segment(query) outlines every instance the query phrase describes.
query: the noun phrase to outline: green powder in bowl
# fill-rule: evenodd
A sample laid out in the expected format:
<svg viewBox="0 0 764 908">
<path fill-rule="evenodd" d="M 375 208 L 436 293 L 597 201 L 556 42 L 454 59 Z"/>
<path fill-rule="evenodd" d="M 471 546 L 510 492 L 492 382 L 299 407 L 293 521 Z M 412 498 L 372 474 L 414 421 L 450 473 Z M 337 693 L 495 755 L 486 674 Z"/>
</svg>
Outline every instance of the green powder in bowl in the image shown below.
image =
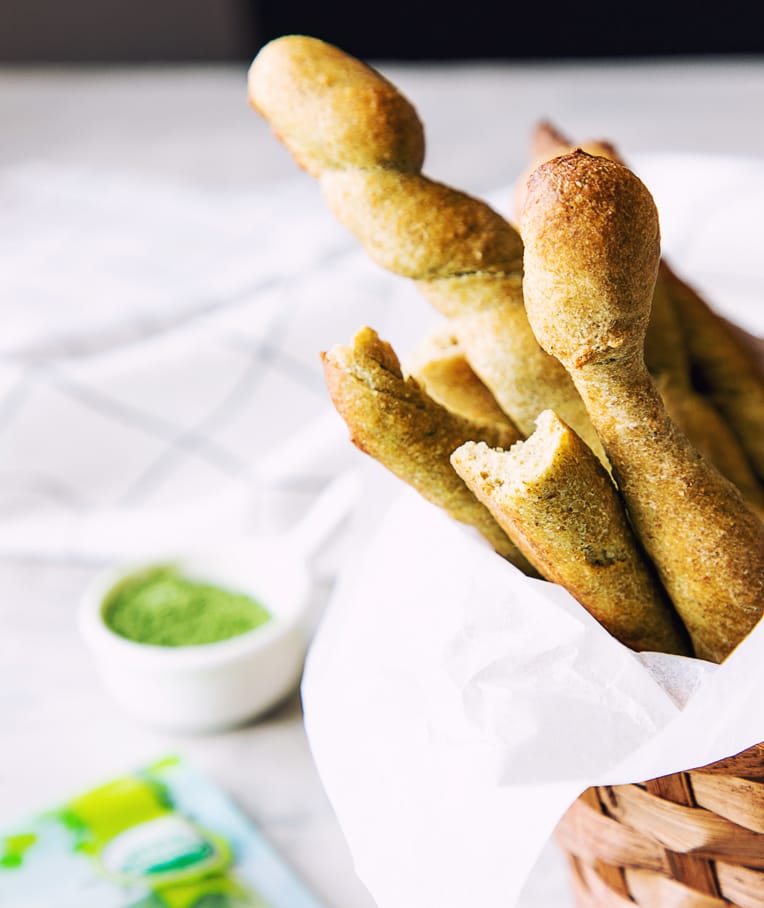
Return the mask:
<svg viewBox="0 0 764 908">
<path fill-rule="evenodd" d="M 108 626 L 119 635 L 135 642 L 168 647 L 201 645 L 225 640 L 253 630 L 270 619 L 270 614 L 260 603 L 246 594 L 222 588 L 214 584 L 184 576 L 172 565 L 160 565 L 137 572 L 121 580 L 105 597 L 102 613 Z"/>
</svg>

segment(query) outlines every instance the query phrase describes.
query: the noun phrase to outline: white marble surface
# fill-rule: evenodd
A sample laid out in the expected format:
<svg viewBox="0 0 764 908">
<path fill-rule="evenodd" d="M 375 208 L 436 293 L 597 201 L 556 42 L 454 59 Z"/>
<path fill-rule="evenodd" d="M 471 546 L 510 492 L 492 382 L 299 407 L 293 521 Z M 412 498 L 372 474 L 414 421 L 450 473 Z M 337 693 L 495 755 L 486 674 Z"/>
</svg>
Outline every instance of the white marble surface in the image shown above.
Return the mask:
<svg viewBox="0 0 764 908">
<path fill-rule="evenodd" d="M 352 861 L 315 772 L 303 730 L 297 697 L 256 725 L 211 737 L 179 738 L 144 729 L 112 708 L 78 637 L 74 620 L 76 602 L 95 565 L 43 558 L 4 559 L 0 565 L 0 819 L 4 824 L 113 774 L 168 752 L 183 752 L 228 790 L 330 907 L 363 908 L 373 903 L 353 872 Z M 700 151 L 764 157 L 764 61 L 590 65 L 391 66 L 383 68 L 414 101 L 427 126 L 429 174 L 479 194 L 511 180 L 522 169 L 527 132 L 538 117 L 550 117 L 574 135 L 613 137 L 627 154 L 648 151 Z M 238 188 L 249 190 L 295 176 L 294 165 L 246 103 L 242 68 L 0 71 L 0 178 L 17 164 L 31 162 L 179 181 L 211 193 Z M 524 907 L 567 903 L 557 863 L 549 856 L 523 900 Z M 14 318 L 14 300 L 3 299 L 4 318 Z M 317 590 L 318 601 L 326 595 L 326 579 Z M 42 249 L 38 268 L 46 269 Z"/>
<path fill-rule="evenodd" d="M 711 61 L 574 65 L 570 64 L 389 65 L 381 67 L 415 104 L 425 124 L 428 142 L 426 172 L 470 192 L 484 192 L 511 181 L 524 167 L 527 133 L 539 118 L 550 118 L 578 138 L 611 137 L 626 154 L 649 151 L 672 151 L 764 156 L 764 122 L 759 115 L 764 97 L 764 61 Z M 188 179 L 198 186 L 247 188 L 270 180 L 294 177 L 294 165 L 287 153 L 271 139 L 268 128 L 246 105 L 244 67 L 124 70 L 0 70 L 0 116 L 4 125 L 0 165 L 33 160 L 129 170 L 138 173 Z"/>
</svg>

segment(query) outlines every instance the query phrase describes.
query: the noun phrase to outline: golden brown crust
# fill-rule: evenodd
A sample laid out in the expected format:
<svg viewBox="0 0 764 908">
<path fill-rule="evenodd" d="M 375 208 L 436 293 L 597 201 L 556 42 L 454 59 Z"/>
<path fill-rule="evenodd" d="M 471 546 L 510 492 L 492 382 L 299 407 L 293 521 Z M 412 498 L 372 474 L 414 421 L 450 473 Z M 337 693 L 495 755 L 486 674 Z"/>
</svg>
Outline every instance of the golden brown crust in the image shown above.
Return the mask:
<svg viewBox="0 0 764 908">
<path fill-rule="evenodd" d="M 704 319 L 682 309 L 686 327 L 677 309 L 684 291 L 665 263 L 661 263 L 655 285 L 650 316 L 646 331 L 644 355 L 646 366 L 655 380 L 671 418 L 699 451 L 739 488 L 748 502 L 760 510 L 764 507 L 764 492 L 744 447 L 720 411 L 693 387 L 690 357 L 685 333 L 689 334 L 694 347 L 698 347 L 699 339 L 707 335 L 706 340 L 700 342 L 701 351 L 710 345 L 713 354 L 716 347 L 712 332 L 703 332 Z M 532 133 L 531 154 L 534 165 L 519 186 L 516 204 L 521 207 L 526 199 L 528 177 L 534 168 L 547 161 L 575 150 L 575 144 L 550 122 L 541 122 Z M 764 466 L 764 402 L 764 380 L 759 380 L 759 400 L 743 403 L 742 433 L 753 438 L 754 450 L 758 440 Z M 734 389 L 731 397 L 733 410 L 738 409 L 738 388 L 750 386 L 755 379 L 747 363 L 732 349 L 722 358 L 714 358 L 723 363 L 725 376 L 736 375 L 732 382 L 728 377 L 721 382 Z M 597 141 L 578 146 L 589 153 L 624 163 L 612 143 Z M 757 414 L 751 427 L 751 414 Z"/>
<path fill-rule="evenodd" d="M 650 316 L 645 339 L 645 361 L 653 377 L 661 376 L 664 382 L 670 382 L 672 386 L 672 401 L 677 399 L 680 386 L 689 394 L 694 394 L 690 384 L 690 367 L 681 327 L 662 269 L 660 269 L 655 285 Z M 608 158 L 621 164 L 625 164 L 618 151 L 612 143 L 602 140 L 576 144 L 549 121 L 541 121 L 534 129 L 531 136 L 531 165 L 522 183 L 522 191 L 518 196 L 518 218 L 521 216 L 527 193 L 527 181 L 535 169 L 546 162 L 579 149 L 592 155 Z M 690 405 L 682 401 L 684 407 Z"/>
<path fill-rule="evenodd" d="M 642 350 L 660 253 L 658 216 L 651 198 L 641 181 L 626 168 L 610 160 L 578 150 L 541 165 L 529 178 L 529 194 L 521 220 L 526 246 L 524 288 L 528 313 L 534 332 L 544 348 L 570 369 L 606 360 L 625 351 L 625 346 Z M 556 299 L 554 307 L 539 304 L 547 296 Z M 597 306 L 588 305 L 595 298 Z"/>
<path fill-rule="evenodd" d="M 424 157 L 424 135 L 422 125 L 413 106 L 379 73 L 327 43 L 310 36 L 284 36 L 265 45 L 252 63 L 249 73 L 249 100 L 253 107 L 264 116 L 301 166 L 317 178 L 327 168 L 386 166 L 401 171 L 419 171 Z M 307 91 L 294 90 L 299 83 L 310 87 Z"/>
<path fill-rule="evenodd" d="M 326 170 L 321 185 L 329 206 L 340 221 L 354 234 L 377 263 L 397 274 L 424 281 L 479 272 L 483 274 L 516 275 L 522 267 L 522 245 L 517 231 L 484 202 L 421 175 L 380 168 L 366 170 L 356 169 Z"/>
<path fill-rule="evenodd" d="M 535 432 L 524 442 L 519 442 L 509 451 L 493 450 L 483 443 L 467 443 L 455 451 L 451 458 L 456 470 L 544 577 L 562 585 L 614 636 L 632 649 L 690 654 L 689 641 L 652 568 L 639 547 L 611 479 L 589 449 L 551 410 L 540 414 Z"/>
<path fill-rule="evenodd" d="M 399 110 L 391 96 L 392 86 L 377 73 L 322 41 L 289 36 L 265 46 L 251 66 L 249 88 L 253 106 L 265 115 L 300 163 L 318 177 L 329 205 L 341 222 L 356 235 L 372 257 L 385 268 L 414 279 L 426 297 L 443 314 L 454 319 L 453 325 L 472 367 L 521 431 L 531 431 L 536 415 L 546 407 L 554 407 L 605 458 L 585 410 L 565 370 L 539 348 L 524 314 L 521 287 L 522 245 L 517 231 L 485 203 L 420 175 L 421 156 L 413 154 L 415 128 L 410 121 L 411 106 L 401 98 Z M 485 335 L 481 325 L 488 309 L 494 335 Z M 383 109 L 399 111 L 378 120 L 379 97 L 385 98 Z"/>
<path fill-rule="evenodd" d="M 526 249 L 526 298 L 530 320 L 542 345 L 559 356 L 569 369 L 603 442 L 639 538 L 659 571 L 662 581 L 690 633 L 697 655 L 716 661 L 723 660 L 758 621 L 764 609 L 764 527 L 732 485 L 696 451 L 668 417 L 659 394 L 644 365 L 642 347 L 658 259 L 656 211 L 648 190 L 621 164 L 579 153 L 543 165 L 534 175 L 522 225 Z"/>
<path fill-rule="evenodd" d="M 519 220 L 527 195 L 527 180 L 535 169 L 543 163 L 557 157 L 571 152 L 578 148 L 590 154 L 602 156 L 618 160 L 618 153 L 612 144 L 604 140 L 591 140 L 581 143 L 574 143 L 553 124 L 549 121 L 540 121 L 534 128 L 531 134 L 530 149 L 530 164 L 525 172 L 517 181 L 515 185 L 514 205 L 515 215 Z"/>
<path fill-rule="evenodd" d="M 348 426 L 353 443 L 410 485 L 428 500 L 442 508 L 459 521 L 475 527 L 501 555 L 527 573 L 535 572 L 483 505 L 479 503 L 453 469 L 449 459 L 452 451 L 467 440 L 485 440 L 496 446 L 512 445 L 518 436 L 508 425 L 474 422 L 453 414 L 429 398 L 413 378 L 404 378 L 394 349 L 367 326 L 357 333 L 351 346 L 337 346 L 322 355 L 326 380 L 333 403 Z"/>
</svg>

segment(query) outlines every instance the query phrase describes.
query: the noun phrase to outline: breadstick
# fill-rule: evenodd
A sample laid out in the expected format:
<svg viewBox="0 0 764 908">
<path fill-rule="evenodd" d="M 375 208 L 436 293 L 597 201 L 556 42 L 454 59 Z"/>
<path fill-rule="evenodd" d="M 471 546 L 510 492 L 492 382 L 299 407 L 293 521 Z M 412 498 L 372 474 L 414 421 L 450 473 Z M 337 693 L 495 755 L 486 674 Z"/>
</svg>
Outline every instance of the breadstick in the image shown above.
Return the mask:
<svg viewBox="0 0 764 908">
<path fill-rule="evenodd" d="M 552 158 L 571 151 L 573 144 L 567 136 L 561 132 L 557 126 L 546 120 L 538 123 L 533 131 L 531 138 L 531 159 L 535 167 Z M 579 146 L 583 150 L 591 154 L 618 160 L 618 153 L 615 147 L 610 141 L 601 140 L 589 140 Z"/>
<path fill-rule="evenodd" d="M 615 162 L 578 151 L 541 165 L 532 176 L 521 226 L 525 243 L 525 294 L 529 317 L 540 343 L 566 366 L 583 398 L 607 452 L 634 527 L 689 632 L 698 657 L 722 661 L 758 621 L 764 609 L 764 525 L 745 504 L 738 490 L 702 457 L 669 419 L 659 394 L 643 362 L 643 344 L 660 256 L 657 212 L 648 190 L 628 169 Z"/>
<path fill-rule="evenodd" d="M 654 290 L 650 320 L 647 327 L 644 352 L 646 366 L 655 380 L 671 419 L 696 448 L 728 479 L 738 487 L 747 501 L 758 510 L 764 509 L 764 491 L 740 439 L 720 410 L 693 386 L 691 365 L 687 341 L 686 319 L 680 317 L 676 304 L 676 294 L 668 279 L 669 272 L 665 263 L 661 262 Z"/>
<path fill-rule="evenodd" d="M 323 41 L 301 36 L 287 36 L 268 43 L 255 58 L 249 74 L 249 101 L 268 121 L 299 163 L 320 180 L 323 193 L 334 214 L 358 239 L 378 265 L 412 279 L 435 308 L 449 318 L 471 365 L 521 432 L 531 432 L 538 412 L 551 406 L 605 459 L 584 407 L 564 369 L 541 350 L 529 326 L 522 299 L 522 243 L 516 230 L 485 203 L 421 175 L 424 150 L 423 130 L 413 107 L 378 73 Z"/>
<path fill-rule="evenodd" d="M 541 164 L 558 156 L 569 153 L 577 147 L 593 155 L 599 155 L 618 160 L 616 148 L 609 142 L 602 140 L 592 140 L 578 144 L 574 143 L 554 125 L 548 121 L 540 121 L 531 132 L 530 150 L 530 163 L 523 175 L 518 179 L 515 186 L 514 206 L 518 219 L 524 206 L 527 194 L 527 181 L 532 172 Z"/>
<path fill-rule="evenodd" d="M 457 449 L 451 459 L 456 471 L 543 576 L 565 587 L 610 633 L 630 648 L 690 655 L 687 635 L 635 538 L 612 480 L 588 447 L 550 410 L 539 415 L 535 432 L 524 442 L 518 442 L 508 451 L 495 451 L 484 443 L 469 442 Z"/>
<path fill-rule="evenodd" d="M 671 419 L 698 450 L 740 489 L 747 501 L 760 512 L 764 509 L 764 492 L 743 444 L 719 410 L 693 387 L 686 334 L 697 335 L 696 320 L 689 314 L 682 318 L 677 310 L 678 296 L 682 292 L 674 275 L 662 262 L 656 281 L 645 341 L 645 362 L 657 385 Z M 543 121 L 533 131 L 531 143 L 531 156 L 535 167 L 548 160 L 571 152 L 577 147 L 553 125 Z M 748 403 L 742 404 L 744 413 L 758 413 L 758 421 L 748 433 L 757 440 L 764 459 L 764 382 L 759 387 L 760 397 L 752 406 Z M 585 152 L 624 163 L 614 145 L 604 141 L 593 141 L 579 146 Z M 517 184 L 523 189 L 517 198 L 525 200 L 527 178 Z M 736 390 L 741 387 L 738 379 L 731 385 Z M 746 385 L 752 384 L 756 379 L 747 378 Z M 733 407 L 738 403 L 733 395 Z"/>
<path fill-rule="evenodd" d="M 494 421 L 500 423 L 511 423 L 489 390 L 471 368 L 461 347 L 449 324 L 446 322 L 428 335 L 405 364 L 407 370 L 423 387 L 429 396 L 451 411 L 469 419 Z M 512 426 L 519 438 L 520 433 Z"/>
<path fill-rule="evenodd" d="M 753 349 L 746 344 L 732 325 L 713 311 L 697 292 L 666 267 L 665 271 L 676 307 L 681 314 L 691 361 L 706 391 L 733 428 L 759 477 L 764 481 L 764 369 L 760 358 Z"/>
<path fill-rule="evenodd" d="M 333 403 L 348 426 L 353 443 L 417 490 L 423 497 L 447 511 L 454 518 L 477 529 L 496 551 L 526 573 L 536 575 L 533 569 L 482 504 L 478 502 L 451 466 L 449 458 L 452 451 L 468 439 L 483 440 L 493 445 L 511 445 L 519 437 L 508 425 L 473 422 L 453 414 L 427 396 L 413 378 L 404 379 L 395 350 L 367 326 L 356 335 L 351 346 L 336 346 L 322 355 L 326 380 Z"/>
</svg>

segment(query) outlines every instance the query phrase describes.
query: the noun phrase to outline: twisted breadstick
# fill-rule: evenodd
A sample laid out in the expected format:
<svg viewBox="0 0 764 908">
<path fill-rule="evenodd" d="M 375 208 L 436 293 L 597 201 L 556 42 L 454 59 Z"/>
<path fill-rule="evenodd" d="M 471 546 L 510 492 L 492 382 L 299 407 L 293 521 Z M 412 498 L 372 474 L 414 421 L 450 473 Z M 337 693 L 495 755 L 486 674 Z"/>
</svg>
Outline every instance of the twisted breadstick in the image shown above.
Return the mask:
<svg viewBox="0 0 764 908">
<path fill-rule="evenodd" d="M 743 444 L 731 427 L 735 421 L 743 423 L 742 437 L 753 438 L 754 453 L 757 446 L 761 456 L 760 462 L 764 470 L 764 384 L 759 373 L 747 364 L 728 342 L 724 355 L 711 358 L 712 368 L 722 366 L 723 380 L 715 383 L 726 390 L 719 395 L 726 405 L 719 409 L 732 410 L 733 419 L 725 420 L 720 411 L 693 387 L 688 340 L 692 337 L 694 349 L 698 347 L 698 334 L 707 339 L 720 333 L 703 331 L 703 313 L 698 317 L 684 310 L 694 302 L 687 297 L 690 292 L 662 261 L 656 281 L 645 340 L 644 357 L 648 369 L 655 380 L 671 419 L 698 450 L 740 489 L 747 501 L 764 512 L 764 492 Z M 536 125 L 531 138 L 532 169 L 517 184 L 516 204 L 521 212 L 527 193 L 527 178 L 537 166 L 556 157 L 572 152 L 577 146 L 548 121 Z M 624 163 L 614 145 L 604 141 L 593 141 L 577 147 L 589 153 Z M 710 347 L 707 340 L 699 348 L 707 359 L 718 343 L 715 339 Z"/>
<path fill-rule="evenodd" d="M 420 173 L 424 151 L 423 129 L 413 108 L 382 76 L 336 48 L 312 37 L 288 36 L 269 43 L 259 52 L 249 72 L 249 98 L 303 167 L 320 180 L 325 199 L 339 220 L 357 237 L 374 260 L 391 271 L 416 280 L 420 290 L 441 313 L 449 317 L 470 364 L 523 434 L 531 431 L 538 412 L 551 407 L 605 460 L 585 409 L 564 369 L 541 350 L 530 328 L 522 301 L 522 245 L 518 232 L 485 203 L 427 178 Z"/>
<path fill-rule="evenodd" d="M 427 396 L 414 379 L 405 379 L 393 348 L 368 327 L 358 332 L 351 346 L 336 346 L 322 355 L 326 380 L 334 405 L 347 424 L 353 443 L 413 487 L 425 498 L 445 510 L 454 518 L 477 529 L 496 551 L 525 572 L 535 576 L 535 571 L 482 504 L 478 502 L 451 466 L 449 458 L 452 451 L 469 439 L 483 440 L 492 445 L 511 445 L 519 436 L 510 426 L 486 422 L 478 423 L 453 414 Z"/>
<path fill-rule="evenodd" d="M 516 443 L 509 452 L 493 450 L 484 443 L 469 442 L 457 449 L 450 458 L 457 472 L 544 577 L 563 585 L 610 633 L 632 649 L 690 654 L 686 633 L 631 531 L 622 503 L 608 474 L 585 444 L 550 410 L 539 415 L 535 432 L 525 441 Z"/>
<path fill-rule="evenodd" d="M 657 212 L 648 190 L 621 164 L 578 151 L 540 166 L 531 178 L 522 224 L 525 252 L 525 294 L 529 317 L 540 343 L 566 366 L 582 396 L 608 454 L 635 528 L 691 636 L 697 656 L 720 662 L 755 625 L 764 610 L 764 527 L 744 502 L 738 490 L 700 456 L 670 420 L 643 361 L 643 343 L 660 256 Z"/>
</svg>

